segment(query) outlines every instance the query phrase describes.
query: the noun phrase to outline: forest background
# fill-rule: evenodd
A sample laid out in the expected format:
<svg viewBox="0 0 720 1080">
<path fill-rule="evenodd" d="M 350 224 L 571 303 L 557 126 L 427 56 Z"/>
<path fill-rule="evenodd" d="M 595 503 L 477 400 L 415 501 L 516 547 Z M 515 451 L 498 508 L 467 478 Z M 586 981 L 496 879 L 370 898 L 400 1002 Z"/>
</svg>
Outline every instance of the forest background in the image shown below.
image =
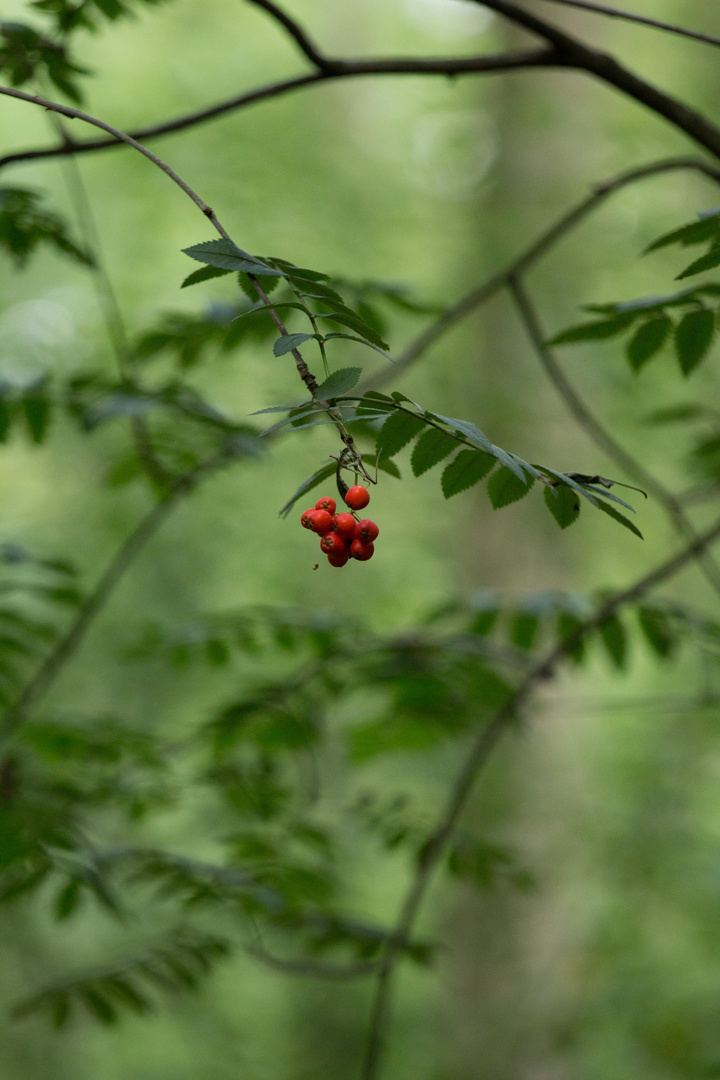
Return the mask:
<svg viewBox="0 0 720 1080">
<path fill-rule="evenodd" d="M 436 945 L 431 965 L 403 968 L 394 1009 L 386 1075 L 459 1080 L 585 1077 L 666 1080 L 720 1076 L 720 852 L 716 675 L 712 647 L 658 659 L 629 619 L 626 658 L 595 644 L 584 667 L 556 678 L 496 755 L 466 815 L 498 857 L 487 890 L 466 882 L 436 883 L 421 930 Z M 441 308 L 511 260 L 599 182 L 635 166 L 694 151 L 684 135 L 628 99 L 577 72 L 532 71 L 453 78 L 402 77 L 350 79 L 262 102 L 152 145 L 211 205 L 246 251 L 270 252 L 350 281 L 395 282 L 425 313 L 383 304 L 392 354 L 414 338 Z M 508 612 L 533 613 L 540 593 L 583 594 L 624 587 L 663 559 L 677 545 L 658 500 L 632 497 L 644 542 L 589 509 L 561 533 L 536 494 L 496 513 L 480 487 L 445 501 L 433 472 L 416 478 L 401 453 L 402 482 L 381 472 L 371 509 L 383 532 L 373 561 L 336 571 L 318 560 L 295 512 L 281 520 L 277 511 L 334 447 L 320 429 L 275 440 L 262 459 L 217 472 L 180 504 L 129 572 L 54 688 L 47 709 L 107 724 L 109 715 L 171 743 L 244 689 L 287 669 L 282 656 L 241 654 L 215 666 L 177 652 L 169 665 L 151 652 L 161 634 L 192 633 L 207 614 L 269 607 L 389 634 L 409 634 L 452 599 L 481 610 L 494 590 Z M 127 952 L 141 935 L 133 916 L 118 920 L 91 897 L 76 911 L 59 911 L 52 881 L 3 910 L 0 932 L 0 1074 L 4 1080 L 93 1077 L 105 1080 L 299 1080 L 356 1075 L 370 1010 L 367 984 L 304 977 L 271 967 L 242 949 L 220 962 L 194 995 L 158 996 L 157 1011 L 105 1027 L 80 1014 L 58 1032 L 43 1014 L 14 1017 L 13 1006 L 68 973 Z M 301 71 L 297 49 L 265 12 L 232 0 L 201 4 L 177 0 L 75 36 L 74 57 L 95 74 L 86 81 L 86 110 L 129 131 Z M 509 296 L 499 295 L 449 333 L 391 384 L 436 411 L 469 419 L 531 462 L 633 482 L 573 423 L 535 356 Z M 121 424 L 109 423 L 88 438 L 58 415 L 41 446 L 13 433 L 0 454 L 1 541 L 45 558 L 71 558 L 87 588 L 148 506 L 148 486 L 122 480 Z M 123 148 L 78 158 L 108 276 L 132 338 L 159 324 L 164 314 L 235 301 L 237 288 L 223 279 L 180 292 L 190 265 L 180 250 L 212 236 L 193 206 L 139 155 Z M 676 251 L 637 258 L 657 236 L 719 203 L 708 179 L 691 171 L 664 174 L 616 194 L 545 257 L 526 279 L 549 335 L 581 320 L 580 305 L 668 293 L 681 266 Z M 424 754 L 407 749 L 349 764 L 335 748 L 320 765 L 330 785 L 325 809 L 345 838 L 344 907 L 356 915 L 391 921 L 408 866 L 362 830 L 360 807 L 366 791 L 417 820 L 441 801 L 458 761 L 458 741 L 450 738 Z M 46 249 L 17 274 L 3 255 L 0 307 L 0 377 L 15 384 L 113 362 L 93 273 Z M 640 462 L 679 490 L 702 478 L 687 462 L 692 443 L 684 429 L 647 422 L 666 406 L 716 397 L 715 358 L 686 378 L 666 356 L 638 374 L 629 369 L 620 344 L 591 342 L 566 348 L 561 360 L 594 410 Z M 521 47 L 530 38 L 481 8 L 451 0 L 295 1 L 291 10 L 329 53 L 341 55 L 455 55 Z M 624 59 L 635 70 L 715 117 L 720 81 L 717 49 L 668 34 L 539 2 L 531 9 Z M 238 418 L 299 396 L 295 369 L 262 341 L 209 357 L 188 376 L 204 396 Z M 145 840 L 218 858 L 218 821 L 197 792 L 152 818 Z M 1 182 L 42 189 L 79 235 L 77 177 L 62 159 L 12 166 Z M 5 99 L 0 110 L 1 152 L 49 144 L 56 136 L 52 115 Z M 682 0 L 636 0 L 637 12 L 718 33 L 712 10 Z M 709 587 L 692 565 L 665 587 L 667 597 L 712 613 Z M 373 698 L 358 696 L 326 724 L 351 727 L 374 710 Z M 39 19 L 26 4 L 7 0 L 3 19 Z M 365 371 L 386 375 L 384 359 L 373 356 Z M 337 356 L 355 363 L 354 344 L 342 343 Z"/>
</svg>

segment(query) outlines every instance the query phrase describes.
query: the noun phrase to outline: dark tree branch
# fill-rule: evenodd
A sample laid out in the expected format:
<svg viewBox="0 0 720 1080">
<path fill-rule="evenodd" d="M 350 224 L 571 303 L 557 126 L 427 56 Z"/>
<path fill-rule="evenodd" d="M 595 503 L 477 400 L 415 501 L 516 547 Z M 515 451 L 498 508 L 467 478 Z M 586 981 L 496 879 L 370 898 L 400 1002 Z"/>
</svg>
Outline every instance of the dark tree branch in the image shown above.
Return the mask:
<svg viewBox="0 0 720 1080">
<path fill-rule="evenodd" d="M 459 299 L 455 304 L 449 307 L 399 354 L 391 370 L 385 369 L 364 382 L 363 390 L 383 385 L 414 364 L 438 340 L 500 291 L 513 276 L 518 276 L 526 271 L 587 216 L 602 205 L 609 196 L 632 184 L 666 172 L 686 169 L 700 172 L 720 184 L 720 170 L 699 159 L 685 158 L 671 158 L 646 165 L 620 174 L 598 184 L 592 193 L 560 218 L 506 268 L 498 272 Z"/>
<path fill-rule="evenodd" d="M 547 336 L 543 331 L 536 311 L 518 276 L 513 274 L 508 283 L 522 321 L 543 369 L 577 423 L 606 454 L 657 499 L 664 509 L 676 531 L 687 540 L 694 541 L 698 538 L 697 532 L 685 514 L 679 501 L 643 464 L 626 451 L 597 418 L 579 395 L 568 379 L 553 352 L 545 343 Z M 720 568 L 710 554 L 704 551 L 698 557 L 699 565 L 712 588 L 720 598 Z"/>
<path fill-rule="evenodd" d="M 248 0 L 246 1 L 268 12 L 275 20 L 281 24 L 298 46 L 302 52 L 311 63 L 321 71 L 332 70 L 332 61 L 325 57 L 313 43 L 300 25 L 271 0 Z"/>
<path fill-rule="evenodd" d="M 594 75 L 665 118 L 716 157 L 720 159 L 720 129 L 696 111 L 637 76 L 608 54 L 594 49 L 549 23 L 524 10 L 508 0 L 472 0 L 477 4 L 496 12 L 544 39 L 557 50 L 562 64 Z"/>
<path fill-rule="evenodd" d="M 548 652 L 532 669 L 475 740 L 456 777 L 445 808 L 423 850 L 423 855 L 401 908 L 400 914 L 382 960 L 373 1006 L 365 1059 L 362 1072 L 362 1080 L 377 1080 L 391 1000 L 393 975 L 400 955 L 401 943 L 410 939 L 425 894 L 479 776 L 505 732 L 510 728 L 536 687 L 553 676 L 557 667 L 586 637 L 627 604 L 636 602 L 658 585 L 670 579 L 720 538 L 720 519 L 704 533 L 678 553 L 628 587 L 607 600 L 592 616 L 580 623 L 572 633 Z"/>
<path fill-rule="evenodd" d="M 542 46 L 490 56 L 452 58 L 392 58 L 369 60 L 326 61 L 323 70 L 277 82 L 231 98 L 210 107 L 169 121 L 139 129 L 130 135 L 136 140 L 144 141 L 187 129 L 233 111 L 280 96 L 306 86 L 342 78 L 381 75 L 429 75 L 450 77 L 549 66 L 553 64 L 554 50 Z M 74 154 L 90 153 L 119 146 L 118 138 L 104 138 L 85 142 L 66 140 L 56 146 L 18 152 L 0 157 L 0 169 L 12 164 Z"/>
<path fill-rule="evenodd" d="M 618 9 L 585 0 L 544 0 L 549 2 L 631 22 L 683 36 L 716 46 L 720 46 L 720 38 L 655 19 Z"/>
</svg>

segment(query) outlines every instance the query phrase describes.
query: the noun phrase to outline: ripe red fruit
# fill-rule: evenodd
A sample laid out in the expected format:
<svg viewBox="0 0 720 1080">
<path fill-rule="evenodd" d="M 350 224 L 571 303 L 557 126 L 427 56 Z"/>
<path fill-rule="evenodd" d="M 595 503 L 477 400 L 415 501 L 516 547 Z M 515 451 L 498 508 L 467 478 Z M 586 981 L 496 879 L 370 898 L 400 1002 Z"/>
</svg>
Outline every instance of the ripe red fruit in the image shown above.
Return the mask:
<svg viewBox="0 0 720 1080">
<path fill-rule="evenodd" d="M 368 505 L 370 498 L 369 493 L 366 488 L 360 485 L 353 485 L 346 493 L 344 497 L 347 505 L 356 510 L 362 509 Z"/>
<path fill-rule="evenodd" d="M 313 513 L 312 523 L 311 527 L 313 531 L 322 536 L 330 532 L 333 527 L 333 522 L 332 517 L 328 511 L 315 509 Z"/>
<path fill-rule="evenodd" d="M 327 554 L 340 550 L 345 551 L 345 543 L 341 536 L 335 532 L 329 532 L 322 537 L 320 544 L 321 549 Z"/>
<path fill-rule="evenodd" d="M 369 519 L 362 519 L 357 524 L 354 530 L 354 538 L 359 539 L 366 543 L 374 542 L 379 534 L 379 529 L 376 523 Z"/>
<path fill-rule="evenodd" d="M 313 530 L 314 517 L 317 512 L 316 508 L 311 508 L 304 511 L 301 517 L 301 523 L 305 529 Z"/>
<path fill-rule="evenodd" d="M 347 563 L 349 559 L 349 553 L 347 548 L 343 545 L 342 547 L 332 551 L 328 555 L 328 561 L 332 566 L 341 567 Z"/>
<path fill-rule="evenodd" d="M 374 546 L 372 542 L 365 543 L 362 539 L 354 539 L 350 548 L 350 553 L 353 558 L 359 561 L 368 561 L 374 555 Z"/>
<path fill-rule="evenodd" d="M 316 502 L 316 509 L 326 510 L 331 516 L 336 514 L 336 501 L 331 497 L 323 497 Z"/>
<path fill-rule="evenodd" d="M 334 530 L 345 538 L 349 537 L 354 539 L 356 527 L 356 520 L 352 514 L 348 513 L 339 513 L 333 520 Z"/>
</svg>

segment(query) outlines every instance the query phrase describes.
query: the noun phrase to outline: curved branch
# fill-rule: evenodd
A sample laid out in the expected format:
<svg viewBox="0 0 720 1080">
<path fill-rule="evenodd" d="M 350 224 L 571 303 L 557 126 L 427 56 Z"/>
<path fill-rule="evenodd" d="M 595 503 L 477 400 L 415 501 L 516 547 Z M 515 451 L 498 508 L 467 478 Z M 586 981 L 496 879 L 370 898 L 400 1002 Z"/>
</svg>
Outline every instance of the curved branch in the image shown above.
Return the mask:
<svg viewBox="0 0 720 1080">
<path fill-rule="evenodd" d="M 545 343 L 547 339 L 540 325 L 539 318 L 518 276 L 513 274 L 508 283 L 520 316 L 536 353 L 545 372 L 577 423 L 606 454 L 655 497 L 665 510 L 675 530 L 684 538 L 693 541 L 697 539 L 698 534 L 684 512 L 681 504 L 671 491 L 618 443 L 616 439 L 608 432 L 584 402 L 568 379 L 552 352 Z M 710 554 L 703 552 L 698 559 L 699 565 L 711 587 L 720 597 L 720 568 Z"/>
<path fill-rule="evenodd" d="M 669 121 L 716 157 L 720 159 L 720 129 L 699 113 L 636 75 L 608 54 L 594 49 L 549 23 L 518 7 L 509 0 L 473 0 L 477 5 L 489 8 L 544 39 L 556 49 L 563 65 L 593 74 Z"/>
<path fill-rule="evenodd" d="M 319 51 L 299 24 L 274 3 L 270 0 L 248 0 L 246 1 L 268 12 L 275 20 L 281 24 L 298 46 L 302 52 L 311 63 L 321 71 L 326 70 L 333 63 Z"/>
<path fill-rule="evenodd" d="M 595 186 L 593 193 L 577 204 L 550 226 L 538 239 L 510 264 L 464 295 L 453 305 L 449 307 L 399 354 L 391 370 L 385 369 L 363 383 L 362 389 L 369 389 L 382 385 L 413 365 L 436 341 L 470 315 L 508 283 L 511 278 L 525 272 L 572 229 L 597 208 L 611 195 L 636 182 L 671 171 L 688 169 L 700 172 L 720 184 L 720 170 L 700 159 L 686 158 L 670 158 L 639 167 L 612 177 Z"/>
<path fill-rule="evenodd" d="M 377 1080 L 392 991 L 392 980 L 402 943 L 410 938 L 429 884 L 473 790 L 477 779 L 505 732 L 509 729 L 536 686 L 551 677 L 562 660 L 568 655 L 592 632 L 624 606 L 640 599 L 656 586 L 671 578 L 720 538 L 720 519 L 705 532 L 676 555 L 667 560 L 624 590 L 607 600 L 592 616 L 580 623 L 570 635 L 554 647 L 532 669 L 475 740 L 456 777 L 447 804 L 423 850 L 423 855 L 402 906 L 379 973 L 362 1076 L 362 1080 Z"/>
<path fill-rule="evenodd" d="M 666 31 L 698 41 L 720 47 L 720 38 L 699 32 L 693 31 L 677 25 L 618 9 L 585 0 L 545 0 L 545 2 L 551 2 L 605 16 L 615 18 Z"/>
<path fill-rule="evenodd" d="M 510 51 L 493 56 L 450 58 L 382 58 L 367 60 L 325 60 L 323 70 L 274 83 L 228 99 L 202 110 L 168 121 L 139 129 L 131 134 L 132 139 L 144 141 L 187 129 L 228 113 L 262 101 L 268 100 L 307 86 L 342 78 L 381 75 L 424 75 L 454 77 L 464 75 L 519 70 L 536 67 L 555 66 L 555 51 L 544 47 Z M 0 157 L 0 169 L 11 164 L 76 154 L 89 153 L 119 146 L 116 137 L 82 142 L 66 140 L 56 146 L 17 152 Z"/>
</svg>

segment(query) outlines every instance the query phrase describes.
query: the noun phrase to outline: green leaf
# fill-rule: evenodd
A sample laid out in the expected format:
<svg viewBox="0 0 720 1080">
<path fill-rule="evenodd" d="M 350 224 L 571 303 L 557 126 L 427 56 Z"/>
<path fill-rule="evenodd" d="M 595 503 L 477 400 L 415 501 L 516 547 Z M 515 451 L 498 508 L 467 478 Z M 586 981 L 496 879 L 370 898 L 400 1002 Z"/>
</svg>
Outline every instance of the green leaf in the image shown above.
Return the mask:
<svg viewBox="0 0 720 1080">
<path fill-rule="evenodd" d="M 488 492 L 493 508 L 498 509 L 517 501 L 529 493 L 533 482 L 520 480 L 514 472 L 503 466 L 494 472 L 488 481 Z"/>
<path fill-rule="evenodd" d="M 419 476 L 450 455 L 457 446 L 457 442 L 453 437 L 437 428 L 430 428 L 420 436 L 413 450 L 411 458 L 411 464 L 414 475 Z"/>
<path fill-rule="evenodd" d="M 604 501 L 596 500 L 595 504 L 597 508 L 609 516 L 629 530 L 641 539 L 643 539 L 643 536 L 639 529 L 626 517 L 614 508 Z"/>
<path fill-rule="evenodd" d="M 22 399 L 22 406 L 27 424 L 32 440 L 38 444 L 42 443 L 46 435 L 51 413 L 50 403 L 43 390 L 45 384 L 39 384 L 26 390 Z"/>
<path fill-rule="evenodd" d="M 315 313 L 314 318 L 324 318 L 337 323 L 353 330 L 369 342 L 375 345 L 383 351 L 389 348 L 388 343 L 358 316 L 351 312 L 347 313 L 334 311 L 325 313 Z"/>
<path fill-rule="evenodd" d="M 566 484 L 559 484 L 556 486 L 546 487 L 544 494 L 545 503 L 560 527 L 565 529 L 576 521 L 580 512 L 580 499 L 579 494 Z"/>
<path fill-rule="evenodd" d="M 570 638 L 582 624 L 582 620 L 576 615 L 571 612 L 566 611 L 562 611 L 558 613 L 557 628 L 558 636 L 561 642 L 563 642 Z M 572 647 L 567 650 L 567 654 L 578 664 L 582 663 L 585 656 L 585 642 L 584 638 L 580 638 Z"/>
<path fill-rule="evenodd" d="M 426 426 L 423 418 L 410 412 L 399 409 L 387 417 L 378 435 L 376 445 L 378 450 L 382 450 L 383 457 L 391 458 L 412 440 Z"/>
<path fill-rule="evenodd" d="M 475 425 L 471 422 L 448 417 L 437 414 L 428 414 L 431 419 L 436 419 L 446 424 L 455 431 L 461 434 L 469 441 L 483 450 L 488 453 L 492 453 L 494 449 L 490 439 Z"/>
<path fill-rule="evenodd" d="M 259 299 L 259 293 L 249 275 L 241 271 L 237 276 L 238 284 L 245 295 L 254 303 Z M 282 278 L 277 276 L 268 276 L 260 274 L 253 275 L 266 295 L 270 295 L 274 290 L 282 284 Z"/>
<path fill-rule="evenodd" d="M 368 340 L 364 338 L 354 335 L 339 333 L 326 334 L 324 340 L 327 341 L 333 339 L 345 339 L 355 341 L 374 350 L 391 362 L 395 362 L 389 354 Z"/>
<path fill-rule="evenodd" d="M 710 309 L 704 308 L 699 310 L 688 312 L 680 321 L 675 332 L 675 348 L 683 375 L 689 375 L 702 360 L 709 350 L 715 333 L 716 319 L 715 312 Z"/>
<path fill-rule="evenodd" d="M 677 281 L 720 265 L 720 244 L 714 244 L 706 254 L 694 261 L 675 277 Z"/>
<path fill-rule="evenodd" d="M 280 511 L 280 516 L 287 517 L 290 512 L 300 498 L 305 494 L 336 473 L 336 464 L 334 461 L 319 469 L 314 474 L 301 484 Z"/>
<path fill-rule="evenodd" d="M 513 644 L 522 649 L 530 649 L 535 639 L 539 625 L 539 616 L 533 612 L 523 611 L 518 611 L 514 616 L 511 627 L 510 638 Z"/>
<path fill-rule="evenodd" d="M 597 321 L 578 325 L 570 328 L 551 338 L 546 344 L 555 345 L 584 341 L 608 339 L 624 332 L 636 316 L 628 312 L 611 319 Z"/>
<path fill-rule="evenodd" d="M 673 327 L 672 321 L 668 316 L 664 315 L 643 323 L 629 341 L 627 347 L 627 358 L 633 370 L 637 371 L 661 350 Z"/>
<path fill-rule="evenodd" d="M 617 615 L 610 615 L 598 628 L 604 644 L 612 661 L 617 668 L 621 669 L 625 666 L 627 655 L 627 646 L 626 635 L 622 624 Z"/>
<path fill-rule="evenodd" d="M 637 611 L 640 627 L 649 645 L 659 657 L 664 658 L 671 653 L 676 643 L 676 638 L 671 629 L 671 623 L 667 614 L 659 610 L 641 606 Z"/>
<path fill-rule="evenodd" d="M 720 231 L 720 215 L 716 211 L 699 220 L 674 230 L 661 236 L 645 249 L 646 254 L 672 244 L 678 243 L 684 246 L 688 246 L 701 243 L 708 240 L 712 240 Z"/>
<path fill-rule="evenodd" d="M 362 373 L 362 369 L 358 367 L 349 367 L 336 370 L 318 387 L 314 398 L 319 401 L 327 401 L 338 396 L 349 392 L 357 383 Z"/>
<path fill-rule="evenodd" d="M 490 455 L 482 451 L 468 449 L 461 450 L 444 470 L 441 479 L 441 486 L 444 496 L 448 498 L 463 491 L 476 484 L 488 474 L 495 464 L 495 459 Z"/>
<path fill-rule="evenodd" d="M 229 239 L 221 238 L 220 239 L 207 241 L 182 250 L 186 255 L 198 261 L 215 267 L 232 271 L 242 271 L 253 275 L 264 274 L 270 276 L 281 276 L 281 272 L 272 268 L 262 261 L 242 250 Z"/>
<path fill-rule="evenodd" d="M 273 352 L 276 358 L 291 352 L 307 341 L 312 339 L 316 336 L 311 333 L 296 333 L 282 336 L 275 341 L 273 345 Z"/>
<path fill-rule="evenodd" d="M 224 276 L 232 272 L 230 269 L 226 269 L 215 266 L 206 265 L 188 275 L 181 284 L 181 288 L 185 288 L 214 278 Z"/>
</svg>

